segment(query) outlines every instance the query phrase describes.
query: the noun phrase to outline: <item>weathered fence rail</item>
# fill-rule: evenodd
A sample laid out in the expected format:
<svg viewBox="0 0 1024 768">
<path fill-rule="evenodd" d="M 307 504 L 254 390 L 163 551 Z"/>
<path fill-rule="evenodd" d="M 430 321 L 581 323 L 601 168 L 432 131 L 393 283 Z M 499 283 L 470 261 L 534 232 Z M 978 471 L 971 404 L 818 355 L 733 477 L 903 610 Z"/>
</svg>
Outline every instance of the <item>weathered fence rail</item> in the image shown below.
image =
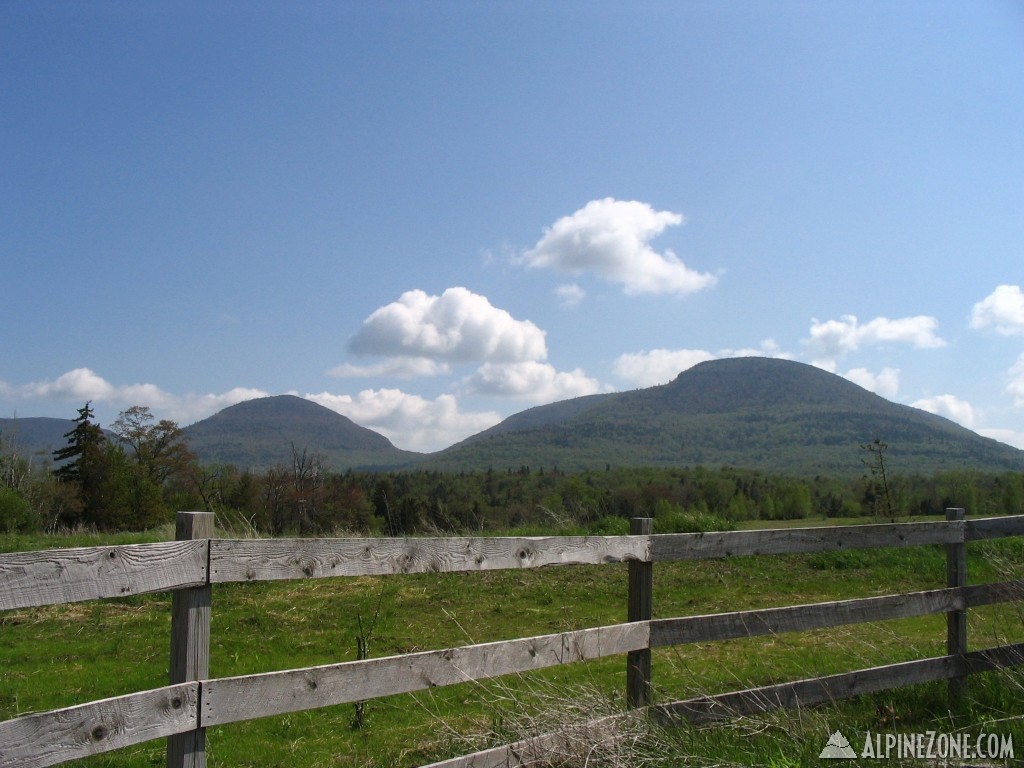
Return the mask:
<svg viewBox="0 0 1024 768">
<path fill-rule="evenodd" d="M 0 554 L 0 610 L 166 591 L 173 592 L 169 686 L 0 722 L 0 766 L 47 766 L 167 736 L 169 766 L 205 766 L 205 729 L 210 726 L 364 700 L 610 656 L 626 655 L 628 718 L 642 711 L 662 719 L 706 720 L 788 706 L 814 704 L 925 681 L 950 680 L 953 696 L 969 673 L 1024 663 L 1024 643 L 968 652 L 965 615 L 971 607 L 1024 599 L 1024 580 L 966 585 L 965 545 L 971 540 L 1024 535 L 1024 516 L 964 520 L 963 510 L 951 510 L 946 522 L 652 535 L 649 520 L 634 520 L 630 536 L 586 537 L 229 540 L 214 538 L 210 513 L 178 513 L 177 542 Z M 209 678 L 209 655 L 212 584 L 233 582 L 504 569 L 629 562 L 627 623 L 534 637 L 236 677 Z M 656 562 L 940 544 L 947 548 L 947 587 L 903 594 L 686 617 L 652 620 L 652 567 Z M 651 648 L 798 631 L 940 613 L 947 615 L 947 655 L 689 700 L 654 704 L 651 700 Z M 561 737 L 556 734 L 434 764 L 451 768 L 516 765 Z"/>
</svg>

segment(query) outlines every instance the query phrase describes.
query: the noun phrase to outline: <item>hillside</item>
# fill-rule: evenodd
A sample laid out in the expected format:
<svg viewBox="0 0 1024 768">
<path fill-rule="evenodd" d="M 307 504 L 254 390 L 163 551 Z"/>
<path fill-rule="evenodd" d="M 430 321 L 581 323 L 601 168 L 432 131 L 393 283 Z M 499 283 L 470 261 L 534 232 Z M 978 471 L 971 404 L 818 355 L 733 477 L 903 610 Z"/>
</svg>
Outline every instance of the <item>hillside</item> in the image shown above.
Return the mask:
<svg viewBox="0 0 1024 768">
<path fill-rule="evenodd" d="M 482 469 L 487 467 L 556 466 L 564 470 L 613 466 L 734 466 L 803 476 L 863 474 L 867 455 L 860 446 L 878 439 L 888 444 L 889 469 L 898 474 L 928 473 L 943 469 L 975 468 L 993 471 L 1024 469 L 1024 451 L 984 438 L 939 416 L 888 401 L 838 376 L 801 363 L 764 358 L 740 358 L 705 362 L 684 372 L 667 385 L 590 399 L 574 410 L 559 404 L 532 409 L 529 423 L 513 416 L 484 435 L 474 437 L 426 459 L 426 466 L 452 470 Z"/>
<path fill-rule="evenodd" d="M 346 417 L 316 403 L 296 396 L 282 395 L 246 401 L 227 408 L 183 429 L 187 443 L 203 463 L 230 463 L 243 468 L 265 469 L 280 463 L 291 465 L 293 445 L 296 451 L 322 455 L 333 470 L 390 468 L 409 465 L 423 455 L 398 449 L 384 436 L 356 424 Z"/>
<path fill-rule="evenodd" d="M 268 397 L 237 404 L 183 429 L 189 445 L 203 463 L 229 463 L 259 471 L 292 461 L 292 448 L 324 456 L 331 470 L 361 469 L 380 470 L 414 468 L 452 471 L 554 466 L 567 471 L 629 466 L 731 466 L 799 476 L 864 474 L 868 454 L 861 446 L 878 439 L 888 444 L 888 469 L 897 474 L 928 474 L 947 469 L 1024 470 L 1024 452 L 976 434 L 944 418 L 891 402 L 840 377 L 805 364 L 765 358 L 740 358 L 705 362 L 685 371 L 669 384 L 627 392 L 587 396 L 528 409 L 439 453 L 422 454 L 400 450 L 384 437 L 327 408 L 295 396 Z M 64 444 L 64 434 L 74 426 L 70 419 L 0 419 L 0 435 L 6 448 L 12 441 L 23 455 L 45 454 Z"/>
<path fill-rule="evenodd" d="M 54 450 L 64 447 L 67 443 L 65 435 L 75 427 L 75 422 L 70 419 L 43 417 L 30 417 L 26 418 L 0 418 L 0 444 L 3 450 L 17 453 L 27 458 L 38 457 L 50 462 Z"/>
</svg>

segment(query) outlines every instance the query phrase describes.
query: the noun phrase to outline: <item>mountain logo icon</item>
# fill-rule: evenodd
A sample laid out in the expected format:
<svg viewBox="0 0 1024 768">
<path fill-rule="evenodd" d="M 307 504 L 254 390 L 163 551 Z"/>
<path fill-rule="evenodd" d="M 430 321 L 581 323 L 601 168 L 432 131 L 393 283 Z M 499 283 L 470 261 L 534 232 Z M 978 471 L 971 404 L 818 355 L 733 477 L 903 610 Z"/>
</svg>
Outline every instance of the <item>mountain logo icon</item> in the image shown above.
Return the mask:
<svg viewBox="0 0 1024 768">
<path fill-rule="evenodd" d="M 830 736 L 827 744 L 818 757 L 824 759 L 849 759 L 858 757 L 848 741 L 838 729 L 837 731 Z"/>
</svg>

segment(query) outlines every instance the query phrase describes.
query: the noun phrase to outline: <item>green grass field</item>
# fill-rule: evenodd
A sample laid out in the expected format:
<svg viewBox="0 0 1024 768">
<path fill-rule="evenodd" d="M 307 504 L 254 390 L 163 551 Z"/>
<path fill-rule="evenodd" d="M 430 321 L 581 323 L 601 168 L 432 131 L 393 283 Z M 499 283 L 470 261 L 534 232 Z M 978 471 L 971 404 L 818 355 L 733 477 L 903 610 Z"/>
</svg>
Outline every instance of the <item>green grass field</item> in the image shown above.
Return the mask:
<svg viewBox="0 0 1024 768">
<path fill-rule="evenodd" d="M 369 632 L 369 654 L 380 656 L 543 634 L 625 621 L 627 570 L 622 564 L 489 572 L 218 585 L 214 588 L 210 671 L 216 677 L 355 660 L 360 626 Z M 366 702 L 362 728 L 353 727 L 355 707 L 348 705 L 213 728 L 208 733 L 209 765 L 303 768 L 335 766 L 413 766 L 552 729 L 583 718 L 622 710 L 625 681 L 625 658 L 611 659 Z M 831 732 L 841 729 L 858 750 L 867 731 L 993 732 L 1012 735 L 1020 758 L 1024 756 L 1024 674 L 1012 671 L 971 677 L 969 701 L 952 714 L 947 708 L 944 684 L 923 685 L 802 712 L 788 712 L 706 728 L 646 729 L 627 756 L 609 754 L 564 765 L 814 765 Z M 167 684 L 170 595 L 153 595 L 0 613 L 0 720 Z M 654 614 L 658 618 L 896 593 L 945 586 L 945 556 L 940 547 L 882 550 L 655 564 Z M 667 701 L 945 653 L 945 620 L 937 616 L 656 650 L 653 663 L 656 700 Z M 1024 539 L 970 544 L 969 575 L 972 583 L 1024 577 Z M 1024 640 L 1021 605 L 999 605 L 970 612 L 969 629 L 972 649 Z M 164 742 L 156 741 L 68 765 L 107 766 L 164 765 Z M 111 543 L 111 538 L 34 538 L 2 541 L 7 550 Z M 123 543 L 172 537 L 163 530 L 116 540 Z"/>
</svg>

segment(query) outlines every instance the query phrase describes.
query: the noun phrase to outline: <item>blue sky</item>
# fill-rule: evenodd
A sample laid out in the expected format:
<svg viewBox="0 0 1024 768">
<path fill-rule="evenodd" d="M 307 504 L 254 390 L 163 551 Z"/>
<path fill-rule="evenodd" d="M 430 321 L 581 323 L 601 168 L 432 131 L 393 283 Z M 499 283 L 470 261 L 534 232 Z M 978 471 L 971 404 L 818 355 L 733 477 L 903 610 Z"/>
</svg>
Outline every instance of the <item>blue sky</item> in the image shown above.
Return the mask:
<svg viewBox="0 0 1024 768">
<path fill-rule="evenodd" d="M 70 417 L 88 399 L 105 425 L 131 404 L 186 425 L 246 398 L 291 392 L 323 403 L 410 450 L 437 450 L 528 407 L 574 396 L 662 384 L 701 360 L 744 354 L 772 355 L 820 365 L 892 400 L 939 413 L 984 434 L 1024 448 L 1024 6 L 1018 2 L 418 2 L 8 2 L 0 3 L 0 415 Z"/>
</svg>

